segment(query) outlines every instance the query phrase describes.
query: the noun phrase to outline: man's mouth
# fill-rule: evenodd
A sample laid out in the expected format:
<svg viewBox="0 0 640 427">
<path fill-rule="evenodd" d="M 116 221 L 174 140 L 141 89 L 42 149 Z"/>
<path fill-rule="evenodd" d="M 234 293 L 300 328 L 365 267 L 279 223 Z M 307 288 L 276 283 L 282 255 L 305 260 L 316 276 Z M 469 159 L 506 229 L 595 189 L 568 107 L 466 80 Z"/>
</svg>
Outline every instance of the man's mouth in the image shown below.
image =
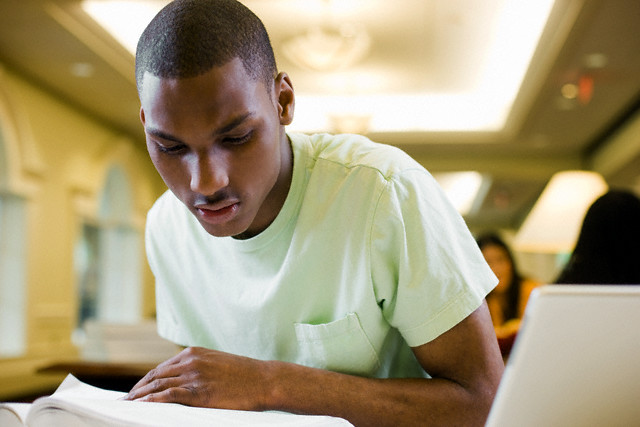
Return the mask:
<svg viewBox="0 0 640 427">
<path fill-rule="evenodd" d="M 195 210 L 198 217 L 203 221 L 210 224 L 215 225 L 221 224 L 229 221 L 235 217 L 239 209 L 239 201 L 221 206 L 205 205 L 196 205 Z"/>
</svg>

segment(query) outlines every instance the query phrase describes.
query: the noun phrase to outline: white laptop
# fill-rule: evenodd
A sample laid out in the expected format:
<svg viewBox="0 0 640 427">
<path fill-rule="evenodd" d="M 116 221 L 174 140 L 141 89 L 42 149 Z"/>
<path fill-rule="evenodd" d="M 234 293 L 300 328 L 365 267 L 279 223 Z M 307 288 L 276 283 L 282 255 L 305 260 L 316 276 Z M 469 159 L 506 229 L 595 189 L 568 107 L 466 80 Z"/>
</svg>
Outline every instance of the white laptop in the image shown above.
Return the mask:
<svg viewBox="0 0 640 427">
<path fill-rule="evenodd" d="M 640 286 L 583 285 L 547 285 L 534 290 L 530 299 L 486 425 L 490 427 L 514 426 L 561 427 L 584 426 L 640 426 Z"/>
</svg>

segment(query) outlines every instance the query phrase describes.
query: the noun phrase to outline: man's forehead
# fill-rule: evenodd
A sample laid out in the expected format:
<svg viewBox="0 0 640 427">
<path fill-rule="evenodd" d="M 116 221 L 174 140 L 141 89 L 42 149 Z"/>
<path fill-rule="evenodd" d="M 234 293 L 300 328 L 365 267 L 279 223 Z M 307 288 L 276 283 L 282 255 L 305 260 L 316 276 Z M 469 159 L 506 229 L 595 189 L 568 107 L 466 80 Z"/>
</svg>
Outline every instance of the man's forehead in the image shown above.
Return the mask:
<svg viewBox="0 0 640 427">
<path fill-rule="evenodd" d="M 142 112 L 146 126 L 176 135 L 181 134 L 186 128 L 195 126 L 195 123 L 206 123 L 211 129 L 207 130 L 208 134 L 221 133 L 220 129 L 227 129 L 230 123 L 236 124 L 238 117 L 254 117 L 276 111 L 272 94 L 266 91 L 263 83 L 249 77 L 234 64 L 225 64 L 200 75 L 186 78 L 162 77 L 148 71 L 144 72 L 140 97 Z"/>
<path fill-rule="evenodd" d="M 169 98 L 187 96 L 200 96 L 205 93 L 214 95 L 220 92 L 227 93 L 232 90 L 237 93 L 247 91 L 257 93 L 263 91 L 270 99 L 273 94 L 274 84 L 268 86 L 260 79 L 256 79 L 235 68 L 229 73 L 221 67 L 216 67 L 221 71 L 213 73 L 214 69 L 200 75 L 192 77 L 162 77 L 145 70 L 143 76 L 139 96 L 142 104 L 160 98 Z"/>
<path fill-rule="evenodd" d="M 191 79 L 193 77 L 168 77 L 160 76 L 149 71 L 145 71 L 142 77 L 142 82 L 141 93 L 147 93 L 154 92 L 162 88 L 168 88 L 177 86 L 181 82 Z"/>
</svg>

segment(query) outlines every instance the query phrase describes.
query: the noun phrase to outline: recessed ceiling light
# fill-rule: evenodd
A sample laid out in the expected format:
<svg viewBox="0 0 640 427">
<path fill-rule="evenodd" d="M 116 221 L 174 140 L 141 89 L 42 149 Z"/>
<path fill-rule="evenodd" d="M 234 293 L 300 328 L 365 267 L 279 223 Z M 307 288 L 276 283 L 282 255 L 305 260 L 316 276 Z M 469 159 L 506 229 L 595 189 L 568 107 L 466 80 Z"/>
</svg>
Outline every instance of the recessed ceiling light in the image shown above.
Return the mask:
<svg viewBox="0 0 640 427">
<path fill-rule="evenodd" d="M 566 83 L 568 84 L 564 84 L 561 88 L 561 93 L 564 98 L 569 99 L 575 99 L 578 95 L 579 89 L 577 85 L 573 83 Z"/>
<path fill-rule="evenodd" d="M 84 62 L 77 62 L 70 65 L 70 73 L 76 77 L 84 78 L 88 78 L 94 75 L 95 71 L 95 67 L 92 64 Z"/>
<path fill-rule="evenodd" d="M 596 69 L 603 68 L 607 65 L 608 61 L 608 57 L 604 54 L 600 53 L 592 53 L 585 56 L 583 60 L 584 66 L 591 69 Z"/>
</svg>

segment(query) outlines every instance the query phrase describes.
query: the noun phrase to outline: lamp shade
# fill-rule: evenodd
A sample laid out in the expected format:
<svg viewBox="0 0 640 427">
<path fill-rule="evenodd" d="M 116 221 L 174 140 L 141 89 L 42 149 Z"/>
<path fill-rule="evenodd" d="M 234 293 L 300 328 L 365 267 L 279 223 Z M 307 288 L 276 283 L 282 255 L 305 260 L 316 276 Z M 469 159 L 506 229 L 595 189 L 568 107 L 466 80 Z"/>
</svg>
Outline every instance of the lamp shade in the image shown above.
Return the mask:
<svg viewBox="0 0 640 427">
<path fill-rule="evenodd" d="M 515 249 L 525 252 L 556 253 L 567 253 L 572 251 L 576 242 L 587 210 L 596 199 L 607 191 L 608 187 L 601 175 L 595 172 L 574 170 L 561 172 L 554 174 L 516 235 L 513 244 Z"/>
</svg>

